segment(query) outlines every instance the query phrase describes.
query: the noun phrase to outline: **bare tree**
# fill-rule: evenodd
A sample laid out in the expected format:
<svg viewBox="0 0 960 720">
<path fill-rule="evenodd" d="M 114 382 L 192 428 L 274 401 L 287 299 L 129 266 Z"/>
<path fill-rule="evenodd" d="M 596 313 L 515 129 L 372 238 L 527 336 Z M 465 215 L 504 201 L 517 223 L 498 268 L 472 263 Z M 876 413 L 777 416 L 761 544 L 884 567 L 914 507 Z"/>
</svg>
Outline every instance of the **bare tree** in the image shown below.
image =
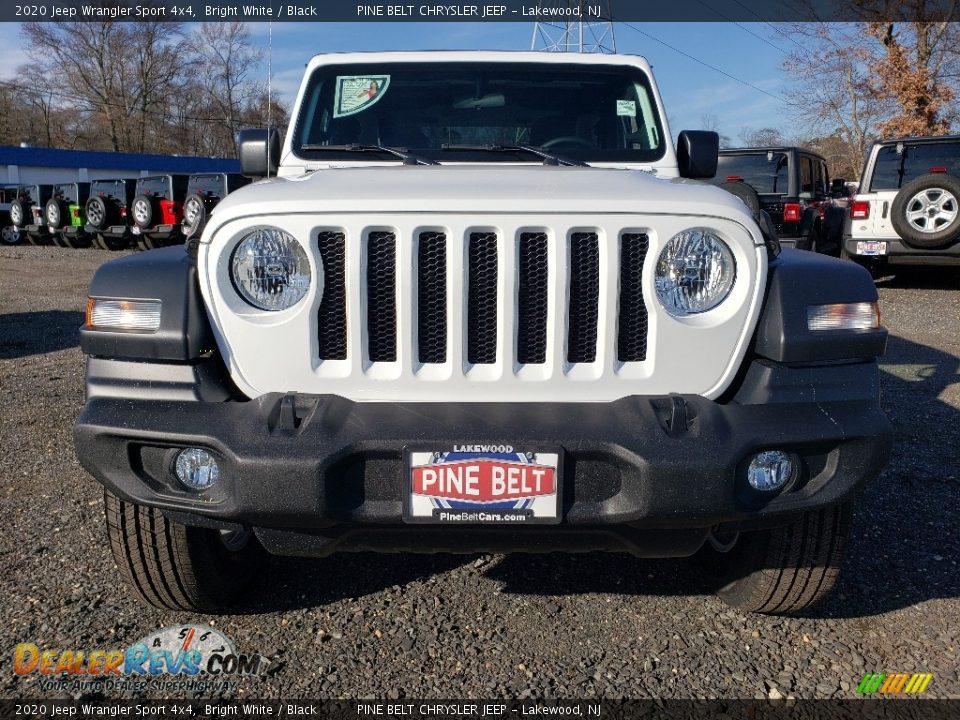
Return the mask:
<svg viewBox="0 0 960 720">
<path fill-rule="evenodd" d="M 248 29 L 243 22 L 226 23 L 205 23 L 193 34 L 189 46 L 193 56 L 193 74 L 202 89 L 207 113 L 217 121 L 216 134 L 220 152 L 233 147 L 233 139 L 242 123 L 244 109 L 260 94 L 261 85 L 252 78 L 262 58 L 262 53 L 252 46 Z"/>
<path fill-rule="evenodd" d="M 777 146 L 791 144 L 779 129 L 766 127 L 768 128 L 743 128 L 738 136 L 745 147 L 762 147 Z"/>
<path fill-rule="evenodd" d="M 120 151 L 232 156 L 235 152 L 234 137 L 242 126 L 265 126 L 269 108 L 263 85 L 257 78 L 261 57 L 243 23 L 201 25 L 190 33 L 178 23 L 95 22 L 26 24 L 23 31 L 33 64 L 22 76 L 44 79 L 39 86 L 11 87 L 11 92 L 17 96 L 19 113 L 29 113 L 30 141 L 51 146 L 72 146 Z M 275 101 L 271 109 L 277 127 L 285 124 L 286 113 Z"/>
<path fill-rule="evenodd" d="M 720 132 L 720 121 L 717 115 L 710 113 L 706 113 L 701 116 L 700 123 L 701 129 L 710 131 L 717 132 L 719 136 L 719 143 L 721 148 L 727 148 L 731 146 L 730 137 Z"/>
</svg>

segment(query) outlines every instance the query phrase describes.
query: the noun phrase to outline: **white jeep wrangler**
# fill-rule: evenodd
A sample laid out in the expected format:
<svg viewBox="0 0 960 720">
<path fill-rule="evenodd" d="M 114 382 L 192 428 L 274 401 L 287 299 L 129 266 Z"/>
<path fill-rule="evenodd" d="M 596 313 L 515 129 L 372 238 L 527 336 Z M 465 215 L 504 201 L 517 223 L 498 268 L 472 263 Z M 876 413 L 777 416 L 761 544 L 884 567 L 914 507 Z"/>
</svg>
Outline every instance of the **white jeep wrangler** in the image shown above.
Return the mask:
<svg viewBox="0 0 960 720">
<path fill-rule="evenodd" d="M 894 138 L 876 143 L 868 155 L 858 192 L 850 204 L 848 229 L 845 234 L 842 255 L 868 267 L 876 273 L 882 272 L 888 263 L 925 264 L 960 264 L 960 136 Z"/>
<path fill-rule="evenodd" d="M 117 563 L 137 594 L 158 607 L 217 610 L 256 577 L 255 562 L 264 553 L 322 556 L 338 550 L 495 552 L 610 549 L 650 557 L 705 555 L 721 596 L 738 607 L 770 613 L 798 611 L 826 594 L 836 577 L 856 491 L 883 468 L 890 448 L 890 427 L 879 407 L 877 358 L 886 346 L 873 283 L 862 267 L 810 253 L 780 250 L 768 219 L 754 217 L 739 198 L 696 180 L 715 174 L 718 138 L 712 133 L 681 132 L 675 151 L 650 66 L 640 57 L 484 52 L 325 54 L 309 62 L 285 143 L 266 130 L 244 132 L 239 147 L 244 174 L 271 177 L 238 190 L 218 204 L 198 241 L 105 263 L 93 278 L 82 342 L 87 360 L 87 399 L 74 431 L 80 461 L 105 486 L 108 532 Z"/>
</svg>

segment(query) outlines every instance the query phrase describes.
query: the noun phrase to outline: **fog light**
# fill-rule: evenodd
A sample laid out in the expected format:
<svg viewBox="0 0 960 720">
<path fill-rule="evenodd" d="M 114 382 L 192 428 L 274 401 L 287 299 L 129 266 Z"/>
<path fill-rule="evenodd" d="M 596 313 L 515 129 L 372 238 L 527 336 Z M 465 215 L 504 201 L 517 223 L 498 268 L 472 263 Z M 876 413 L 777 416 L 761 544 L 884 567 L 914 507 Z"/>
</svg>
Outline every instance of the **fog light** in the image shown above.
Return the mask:
<svg viewBox="0 0 960 720">
<path fill-rule="evenodd" d="M 792 476 L 794 464 L 789 454 L 778 450 L 771 450 L 758 453 L 754 456 L 749 465 L 747 471 L 748 482 L 753 489 L 766 492 L 778 490 L 785 486 Z"/>
<path fill-rule="evenodd" d="M 219 480 L 220 474 L 220 468 L 215 458 L 209 451 L 199 448 L 188 448 L 178 453 L 175 464 L 175 472 L 180 482 L 191 490 L 199 491 L 209 488 Z"/>
</svg>

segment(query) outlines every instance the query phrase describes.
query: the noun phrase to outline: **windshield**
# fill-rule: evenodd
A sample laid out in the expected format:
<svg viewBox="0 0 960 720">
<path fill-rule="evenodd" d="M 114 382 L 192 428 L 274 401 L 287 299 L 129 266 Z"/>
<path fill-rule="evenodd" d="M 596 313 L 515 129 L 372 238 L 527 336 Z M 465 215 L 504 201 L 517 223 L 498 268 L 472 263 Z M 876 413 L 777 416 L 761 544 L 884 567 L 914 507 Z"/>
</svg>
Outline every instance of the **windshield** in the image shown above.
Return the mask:
<svg viewBox="0 0 960 720">
<path fill-rule="evenodd" d="M 167 177 L 160 176 L 160 177 L 143 178 L 138 181 L 138 192 L 145 195 L 163 197 L 169 200 L 170 188 L 170 183 Z"/>
<path fill-rule="evenodd" d="M 224 195 L 224 175 L 210 174 L 212 175 L 195 175 L 190 177 L 187 194 L 196 193 L 220 197 Z"/>
<path fill-rule="evenodd" d="M 473 150 L 442 151 L 443 145 L 527 145 L 544 147 L 580 160 L 652 162 L 665 154 L 663 131 L 647 76 L 636 67 L 543 63 L 436 63 L 431 62 L 324 66 L 311 75 L 295 130 L 294 153 L 308 159 L 357 159 L 355 154 L 315 146 L 363 144 L 406 148 L 432 160 L 530 161 L 530 154 L 484 153 Z"/>
<path fill-rule="evenodd" d="M 878 152 L 873 172 L 870 191 L 887 190 L 897 190 L 905 184 L 920 176 L 932 172 L 944 172 L 953 175 L 960 173 L 960 143 L 941 143 L 902 144 L 902 153 L 897 153 L 897 145 L 882 146 Z"/>
<path fill-rule="evenodd" d="M 78 190 L 76 185 L 72 184 L 56 185 L 54 192 L 55 197 L 59 198 L 68 203 L 78 203 Z"/>
<path fill-rule="evenodd" d="M 751 186 L 758 194 L 786 194 L 788 190 L 788 154 L 777 152 L 766 152 L 737 155 L 723 154 L 719 156 L 717 171 L 712 183 L 717 184 L 736 178 Z"/>
</svg>

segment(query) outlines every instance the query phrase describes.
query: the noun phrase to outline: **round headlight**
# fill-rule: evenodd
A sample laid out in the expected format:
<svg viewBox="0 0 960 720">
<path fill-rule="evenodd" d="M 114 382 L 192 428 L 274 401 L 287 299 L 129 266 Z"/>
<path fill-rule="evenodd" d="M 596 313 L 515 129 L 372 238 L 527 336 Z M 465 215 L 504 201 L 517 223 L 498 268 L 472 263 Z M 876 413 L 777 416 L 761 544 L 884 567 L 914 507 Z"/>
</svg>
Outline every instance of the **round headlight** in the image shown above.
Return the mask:
<svg viewBox="0 0 960 720">
<path fill-rule="evenodd" d="M 276 228 L 257 228 L 244 236 L 234 251 L 231 260 L 231 276 L 236 289 L 244 300 L 256 308 L 269 311 L 279 311 L 292 307 L 307 294 L 311 281 L 311 272 L 307 255 L 298 241 L 291 235 Z"/>
<path fill-rule="evenodd" d="M 667 311 L 675 315 L 688 315 L 705 312 L 717 306 L 726 298 L 734 284 L 736 269 L 734 257 L 728 245 L 708 228 L 693 228 L 679 233 L 670 239 L 661 252 L 657 263 L 655 283 L 658 298 Z"/>
</svg>

